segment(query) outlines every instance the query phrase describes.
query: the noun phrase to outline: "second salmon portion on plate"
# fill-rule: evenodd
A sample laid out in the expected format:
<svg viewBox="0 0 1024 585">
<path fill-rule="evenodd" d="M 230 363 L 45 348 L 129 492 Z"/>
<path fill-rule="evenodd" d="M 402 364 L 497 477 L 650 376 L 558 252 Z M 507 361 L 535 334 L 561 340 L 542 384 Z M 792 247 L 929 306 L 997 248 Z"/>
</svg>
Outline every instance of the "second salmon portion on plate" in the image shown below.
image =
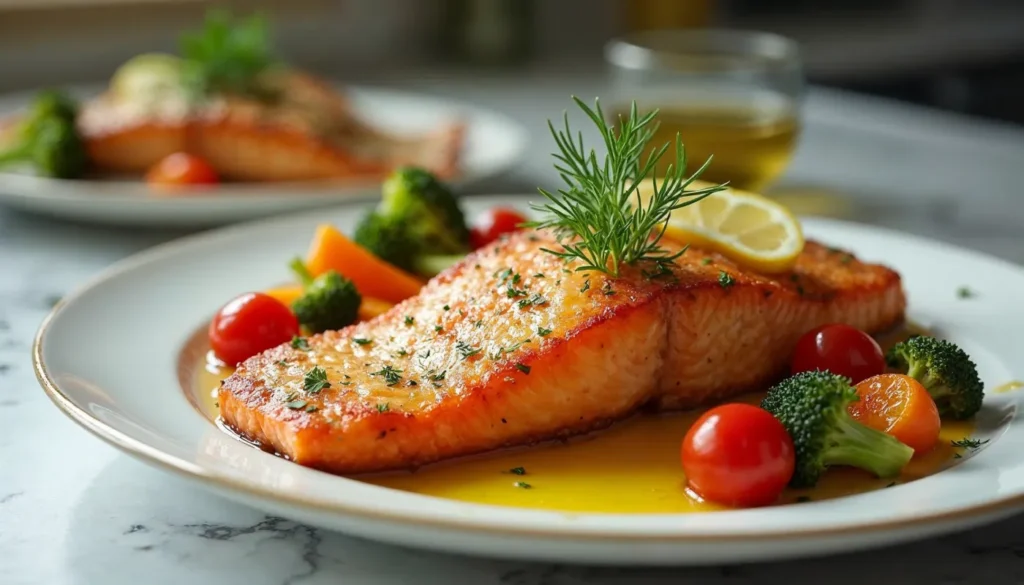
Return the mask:
<svg viewBox="0 0 1024 585">
<path fill-rule="evenodd" d="M 202 25 L 182 35 L 180 53 L 145 53 L 127 60 L 98 91 L 42 90 L 0 116 L 0 197 L 22 207 L 62 214 L 118 222 L 135 217 L 142 223 L 206 223 L 242 219 L 271 212 L 324 203 L 334 197 L 371 197 L 386 174 L 404 165 L 415 165 L 457 185 L 495 174 L 514 162 L 524 145 L 524 130 L 503 116 L 466 105 L 417 96 L 338 85 L 284 61 L 275 51 L 266 21 L 258 16 L 240 18 L 213 10 Z"/>
</svg>

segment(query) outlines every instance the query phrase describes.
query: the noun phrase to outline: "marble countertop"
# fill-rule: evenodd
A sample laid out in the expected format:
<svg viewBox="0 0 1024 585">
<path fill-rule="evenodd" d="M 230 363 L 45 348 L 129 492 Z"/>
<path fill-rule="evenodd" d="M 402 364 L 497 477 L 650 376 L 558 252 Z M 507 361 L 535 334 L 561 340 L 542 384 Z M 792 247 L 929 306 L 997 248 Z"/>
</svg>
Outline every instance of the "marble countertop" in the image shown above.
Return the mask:
<svg viewBox="0 0 1024 585">
<path fill-rule="evenodd" d="M 557 566 L 454 557 L 376 544 L 274 518 L 230 502 L 118 453 L 74 424 L 49 403 L 34 379 L 29 358 L 30 343 L 40 321 L 57 299 L 111 263 L 144 248 L 184 234 L 180 231 L 133 231 L 67 223 L 0 209 L 0 440 L 0 582 L 4 584 L 101 584 L 105 585 L 207 583 L 258 585 L 321 584 L 489 584 L 534 585 L 695 583 L 713 585 L 751 585 L 823 578 L 836 585 L 866 583 L 1003 585 L 1024 583 L 1024 516 L 968 532 L 879 551 L 795 562 L 689 569 L 617 569 Z M 840 215 L 946 239 L 1024 264 L 1024 242 L 1019 231 L 1024 215 L 1024 199 L 1016 189 L 1024 160 L 1024 130 L 999 127 L 841 94 L 816 91 L 807 104 L 807 131 L 786 182 L 794 193 L 825 189 L 844 194 L 853 205 Z M 570 91 L 586 95 L 593 83 L 565 78 L 524 88 L 493 80 L 425 80 L 417 87 L 497 107 L 530 123 L 536 140 L 547 140 L 536 116 L 560 112 Z M 546 148 L 537 150 L 510 175 L 478 187 L 481 193 L 529 189 L 551 178 Z"/>
</svg>

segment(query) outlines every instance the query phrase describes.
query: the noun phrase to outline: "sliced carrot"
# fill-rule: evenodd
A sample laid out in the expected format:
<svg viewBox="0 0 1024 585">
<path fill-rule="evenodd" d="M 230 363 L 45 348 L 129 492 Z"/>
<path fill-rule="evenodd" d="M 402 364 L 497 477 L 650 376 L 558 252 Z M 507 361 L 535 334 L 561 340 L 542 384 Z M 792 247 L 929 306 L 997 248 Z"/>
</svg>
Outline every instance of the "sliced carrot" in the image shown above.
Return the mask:
<svg viewBox="0 0 1024 585">
<path fill-rule="evenodd" d="M 281 302 L 287 306 L 291 307 L 295 300 L 299 298 L 303 292 L 303 287 L 297 284 L 295 285 L 287 285 L 266 290 L 265 293 Z"/>
<path fill-rule="evenodd" d="M 881 374 L 864 380 L 856 385 L 860 400 L 850 405 L 849 412 L 852 417 L 867 426 L 887 433 L 915 450 L 915 455 L 919 455 L 932 449 L 938 441 L 941 423 L 937 407 L 925 388 L 913 378 L 898 374 Z"/>
<path fill-rule="evenodd" d="M 414 276 L 380 259 L 345 236 L 332 226 L 324 224 L 318 227 L 306 259 L 307 268 L 315 277 L 331 269 L 353 281 L 362 295 L 396 303 L 418 294 L 424 283 Z"/>
</svg>

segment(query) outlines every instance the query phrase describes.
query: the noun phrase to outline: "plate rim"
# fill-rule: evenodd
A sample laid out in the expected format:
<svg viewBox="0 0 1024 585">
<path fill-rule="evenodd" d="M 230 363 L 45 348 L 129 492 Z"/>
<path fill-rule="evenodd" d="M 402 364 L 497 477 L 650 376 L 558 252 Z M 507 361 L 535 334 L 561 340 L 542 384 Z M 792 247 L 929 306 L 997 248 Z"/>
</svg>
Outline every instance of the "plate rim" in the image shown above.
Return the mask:
<svg viewBox="0 0 1024 585">
<path fill-rule="evenodd" d="M 43 357 L 43 349 L 50 326 L 67 304 L 116 276 L 153 261 L 180 248 L 229 235 L 233 232 L 258 229 L 260 225 L 296 218 L 311 213 L 304 211 L 235 224 L 174 239 L 140 251 L 119 260 L 100 271 L 69 292 L 51 308 L 38 327 L 31 349 L 33 371 L 45 394 L 64 415 L 99 439 L 129 455 L 181 476 L 218 489 L 241 494 L 247 497 L 313 511 L 326 512 L 364 521 L 397 523 L 419 527 L 514 537 L 569 538 L 581 541 L 612 541 L 642 543 L 737 542 L 765 539 L 797 540 L 818 537 L 830 537 L 899 529 L 921 529 L 946 523 L 1002 514 L 1007 515 L 1024 506 L 1024 493 L 993 498 L 987 501 L 951 510 L 920 514 L 910 519 L 846 523 L 826 528 L 775 529 L 735 533 L 648 534 L 628 531 L 605 531 L 569 526 L 543 528 L 488 524 L 465 517 L 415 517 L 385 510 L 367 510 L 353 503 L 339 502 L 326 506 L 292 493 L 255 485 L 244 479 L 229 477 L 165 452 L 125 433 L 91 415 L 64 393 L 49 372 Z M 881 227 L 827 218 L 813 218 L 814 224 L 843 226 L 869 232 L 894 235 L 943 250 L 952 250 L 1019 272 L 1024 271 L 1024 267 L 992 255 L 919 235 L 902 233 Z M 528 195 L 520 194 L 466 196 L 475 201 L 522 199 Z M 343 203 L 316 213 L 342 209 L 353 204 Z"/>
</svg>

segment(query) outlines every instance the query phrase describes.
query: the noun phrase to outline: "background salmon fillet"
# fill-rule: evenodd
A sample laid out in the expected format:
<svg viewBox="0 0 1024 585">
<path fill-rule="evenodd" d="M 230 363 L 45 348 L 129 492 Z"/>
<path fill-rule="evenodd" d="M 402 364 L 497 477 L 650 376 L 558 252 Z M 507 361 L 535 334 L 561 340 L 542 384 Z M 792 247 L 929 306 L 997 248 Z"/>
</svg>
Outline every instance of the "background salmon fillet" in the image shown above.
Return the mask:
<svg viewBox="0 0 1024 585">
<path fill-rule="evenodd" d="M 475 253 L 428 284 L 420 294 L 374 320 L 309 338 L 310 352 L 282 346 L 245 361 L 222 385 L 219 398 L 223 419 L 242 434 L 304 465 L 339 473 L 357 473 L 411 467 L 452 457 L 585 432 L 629 415 L 645 404 L 665 409 L 693 407 L 762 387 L 783 373 L 796 338 L 814 326 L 838 320 L 875 333 L 901 322 L 906 304 L 898 274 L 884 267 L 864 264 L 845 253 L 809 242 L 793 273 L 776 278 L 747 273 L 720 256 L 691 249 L 679 260 L 672 277 L 653 277 L 631 269 L 615 280 L 598 273 L 582 273 L 540 248 L 556 246 L 547 234 L 525 231 Z M 313 395 L 303 389 L 303 375 L 316 365 L 326 370 L 331 387 Z M 723 273 L 732 277 L 732 284 L 719 281 Z"/>
</svg>

